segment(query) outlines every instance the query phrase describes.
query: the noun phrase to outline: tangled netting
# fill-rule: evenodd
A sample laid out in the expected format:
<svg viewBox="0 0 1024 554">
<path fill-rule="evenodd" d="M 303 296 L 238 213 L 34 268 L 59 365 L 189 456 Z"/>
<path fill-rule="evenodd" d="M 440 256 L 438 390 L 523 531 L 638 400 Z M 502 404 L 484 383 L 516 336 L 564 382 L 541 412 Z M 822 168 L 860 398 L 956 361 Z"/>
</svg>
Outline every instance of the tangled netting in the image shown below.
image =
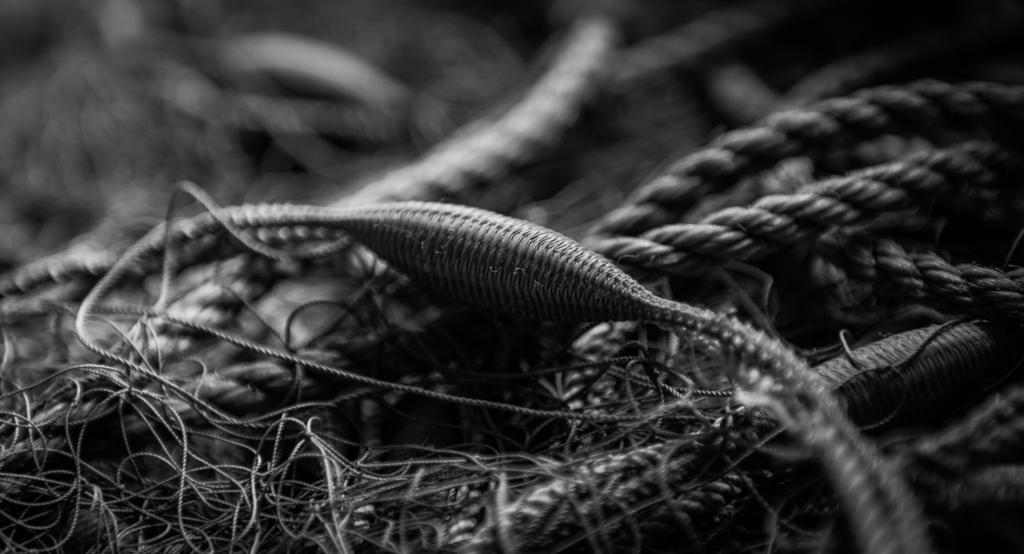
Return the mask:
<svg viewBox="0 0 1024 554">
<path fill-rule="evenodd" d="M 0 550 L 49 552 L 645 552 L 860 551 L 872 553 L 1022 551 L 1024 506 L 1024 278 L 1020 248 L 1024 200 L 1024 8 L 1016 2 L 780 0 L 488 2 L 46 1 L 0 3 L 0 182 L 7 192 L 0 215 Z"/>
</svg>

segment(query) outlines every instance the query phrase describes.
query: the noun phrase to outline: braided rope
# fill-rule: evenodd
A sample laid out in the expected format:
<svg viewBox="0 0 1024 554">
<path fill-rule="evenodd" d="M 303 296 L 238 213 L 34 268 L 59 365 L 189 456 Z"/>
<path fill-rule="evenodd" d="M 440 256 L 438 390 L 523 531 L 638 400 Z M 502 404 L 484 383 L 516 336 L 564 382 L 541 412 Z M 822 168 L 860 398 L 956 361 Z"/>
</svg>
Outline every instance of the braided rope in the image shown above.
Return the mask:
<svg viewBox="0 0 1024 554">
<path fill-rule="evenodd" d="M 952 204 L 958 192 L 966 186 L 987 187 L 1008 181 L 1008 177 L 1019 175 L 1022 165 L 1019 157 L 994 144 L 973 142 L 942 150 L 912 154 L 901 161 L 857 171 L 844 177 L 829 179 L 808 185 L 796 194 L 764 196 L 748 207 L 732 207 L 711 214 L 698 223 L 665 225 L 651 229 L 638 237 L 616 237 L 598 240 L 590 245 L 594 250 L 622 264 L 637 267 L 692 274 L 706 270 L 709 264 L 719 260 L 747 261 L 766 256 L 785 248 L 809 244 L 831 228 L 862 224 L 877 218 L 889 218 L 920 203 Z"/>
<path fill-rule="evenodd" d="M 694 202 L 710 193 L 727 189 L 743 177 L 771 166 L 786 158 L 819 152 L 843 143 L 856 142 L 887 134 L 913 133 L 927 136 L 948 131 L 950 127 L 979 127 L 996 134 L 1013 136 L 1019 132 L 1014 130 L 1024 119 L 1024 87 L 975 82 L 956 85 L 927 80 L 900 87 L 881 87 L 863 90 L 849 97 L 829 99 L 809 106 L 776 113 L 755 126 L 726 133 L 715 140 L 709 147 L 691 154 L 672 164 L 667 172 L 644 185 L 634 193 L 628 204 L 607 214 L 594 229 L 596 235 L 636 235 L 653 228 L 678 221 Z"/>
</svg>

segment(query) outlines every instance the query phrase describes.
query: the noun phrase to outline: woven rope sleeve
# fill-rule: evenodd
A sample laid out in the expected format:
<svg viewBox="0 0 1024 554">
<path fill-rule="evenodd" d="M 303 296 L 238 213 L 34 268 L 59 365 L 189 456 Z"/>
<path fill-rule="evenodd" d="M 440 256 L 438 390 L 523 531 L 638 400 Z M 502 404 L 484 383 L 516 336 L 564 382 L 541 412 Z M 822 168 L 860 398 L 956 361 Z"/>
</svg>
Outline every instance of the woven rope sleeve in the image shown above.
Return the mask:
<svg viewBox="0 0 1024 554">
<path fill-rule="evenodd" d="M 700 223 L 663 225 L 650 230 L 635 238 L 623 236 L 599 240 L 591 244 L 594 250 L 624 265 L 684 273 L 699 273 L 717 261 L 728 260 L 748 261 L 794 246 L 810 244 L 823 233 L 832 228 L 864 223 L 923 204 L 954 205 L 957 194 L 965 187 L 987 187 L 1007 183 L 1021 174 L 1021 161 L 1019 157 L 998 146 L 988 143 L 967 143 L 949 149 L 913 154 L 901 161 L 857 171 L 843 177 L 824 180 L 805 187 L 796 194 L 764 196 L 749 207 L 728 208 L 707 216 Z"/>
<path fill-rule="evenodd" d="M 949 410 L 968 402 L 1009 372 L 1024 351 L 1020 344 L 1020 337 L 1014 328 L 987 322 L 973 322 L 929 326 L 889 336 L 818 365 L 814 369 L 833 389 L 852 419 L 859 424 L 875 426 L 884 423 L 922 422 L 947 414 Z"/>
<path fill-rule="evenodd" d="M 1024 88 L 979 82 L 954 85 L 935 81 L 919 81 L 903 87 L 878 87 L 861 91 L 851 96 L 826 100 L 809 106 L 776 113 L 754 126 L 726 133 L 714 141 L 709 147 L 691 154 L 672 164 L 666 172 L 639 188 L 626 205 L 607 214 L 593 230 L 596 235 L 638 235 L 650 229 L 679 221 L 698 199 L 708 194 L 728 189 L 743 177 L 770 167 L 785 158 L 813 153 L 844 142 L 857 141 L 892 133 L 931 134 L 954 127 L 980 127 L 998 135 L 1015 135 L 1014 126 L 1024 120 Z"/>
</svg>

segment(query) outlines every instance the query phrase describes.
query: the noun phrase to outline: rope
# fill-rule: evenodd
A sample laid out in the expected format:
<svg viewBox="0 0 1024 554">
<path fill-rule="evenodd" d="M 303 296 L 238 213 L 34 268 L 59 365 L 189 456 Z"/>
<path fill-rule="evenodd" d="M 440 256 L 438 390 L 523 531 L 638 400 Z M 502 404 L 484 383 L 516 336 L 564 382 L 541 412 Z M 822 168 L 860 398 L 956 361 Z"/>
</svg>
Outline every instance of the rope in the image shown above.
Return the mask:
<svg viewBox="0 0 1024 554">
<path fill-rule="evenodd" d="M 892 218 L 892 214 L 905 211 L 921 203 L 953 204 L 958 192 L 967 187 L 987 188 L 1007 182 L 1021 174 L 1022 163 L 1019 157 L 1000 147 L 989 143 L 968 143 L 948 149 L 913 154 L 901 161 L 854 172 L 844 177 L 829 179 L 808 185 L 796 194 L 763 196 L 749 207 L 728 208 L 709 215 L 699 223 L 665 225 L 651 229 L 636 238 L 618 237 L 597 240 L 589 245 L 596 251 L 621 264 L 639 268 L 693 274 L 708 270 L 708 266 L 725 260 L 748 261 L 764 257 L 785 248 L 808 245 L 830 229 L 866 224 L 874 219 Z"/>
<path fill-rule="evenodd" d="M 733 318 L 659 298 L 611 264 L 563 236 L 538 226 L 478 209 L 433 203 L 407 202 L 338 210 L 296 206 L 246 206 L 210 211 L 209 220 L 224 227 L 248 247 L 253 238 L 240 234 L 245 227 L 281 224 L 336 227 L 351 234 L 397 268 L 431 287 L 435 292 L 455 296 L 494 310 L 524 317 L 576 322 L 609 319 L 650 319 L 690 335 L 714 341 L 728 360 L 729 373 L 736 379 L 744 404 L 768 407 L 815 450 L 847 508 L 861 545 L 875 552 L 922 548 L 926 540 L 917 507 L 897 474 L 851 426 L 832 397 L 811 374 L 805 363 L 780 341 Z M 627 421 L 635 418 L 525 408 L 376 379 L 265 347 L 216 330 L 204 329 L 208 335 L 259 354 L 362 384 L 472 406 L 510 410 L 519 414 L 584 420 Z M 159 226 L 134 245 L 92 290 L 80 307 L 75 319 L 76 337 L 89 350 L 147 374 L 152 373 L 109 351 L 87 334 L 89 320 L 99 301 L 140 264 L 176 241 L 174 235 L 199 227 L 201 217 L 182 225 Z M 277 258 L 278 252 L 261 245 L 255 250 Z M 192 324 L 164 315 L 168 321 L 197 328 Z"/>
<path fill-rule="evenodd" d="M 859 424 L 872 427 L 885 425 L 926 422 L 940 418 L 956 407 L 967 403 L 1013 369 L 1024 353 L 1016 328 L 986 322 L 954 322 L 930 326 L 892 335 L 836 357 L 813 368 L 831 387 L 852 419 Z"/>
<path fill-rule="evenodd" d="M 697 453 L 716 452 L 725 438 L 713 434 L 704 442 L 682 446 L 669 441 L 653 447 L 606 455 L 584 462 L 571 462 L 549 470 L 557 476 L 528 489 L 507 505 L 500 506 L 477 529 L 476 535 L 462 547 L 462 552 L 481 552 L 493 550 L 497 527 L 506 528 L 506 540 L 520 550 L 554 544 L 592 524 L 613 525 L 608 519 L 618 510 L 636 514 L 650 497 L 661 496 L 673 499 L 640 516 L 647 522 L 662 520 L 679 522 L 664 511 L 678 510 L 693 522 L 712 516 L 729 504 L 752 501 L 748 493 L 750 476 L 736 469 L 700 485 L 701 473 L 714 474 L 711 468 L 698 469 L 702 463 Z M 965 390 L 980 392 L 1023 353 L 1016 331 L 990 323 L 978 322 L 930 326 L 887 337 L 816 366 L 814 370 L 835 393 L 855 421 L 863 424 L 925 421 L 949 413 L 951 402 L 966 402 Z M 766 419 L 743 420 L 729 430 L 732 448 L 740 450 L 763 443 L 777 428 Z M 785 472 L 774 475 L 762 475 L 761 484 L 780 481 Z M 957 435 L 962 441 L 968 434 Z"/>
<path fill-rule="evenodd" d="M 849 97 L 833 98 L 812 105 L 773 114 L 755 126 L 726 133 L 713 141 L 709 147 L 691 154 L 673 163 L 666 172 L 640 187 L 625 206 L 608 213 L 594 228 L 595 235 L 637 235 L 656 227 L 676 222 L 703 196 L 728 189 L 742 179 L 790 157 L 816 154 L 847 144 L 860 142 L 887 134 L 937 135 L 955 128 L 979 128 L 1000 136 L 1016 136 L 1024 115 L 1024 87 L 978 82 L 954 85 L 936 81 L 919 81 L 903 87 L 886 86 L 863 90 Z"/>
<path fill-rule="evenodd" d="M 1018 268 L 1007 270 L 973 264 L 953 264 L 932 251 L 908 252 L 895 241 L 882 239 L 869 245 L 846 250 L 841 265 L 851 277 L 867 282 L 883 284 L 878 290 L 884 297 L 930 303 L 956 312 L 996 318 L 1024 320 L 1024 269 Z"/>
</svg>

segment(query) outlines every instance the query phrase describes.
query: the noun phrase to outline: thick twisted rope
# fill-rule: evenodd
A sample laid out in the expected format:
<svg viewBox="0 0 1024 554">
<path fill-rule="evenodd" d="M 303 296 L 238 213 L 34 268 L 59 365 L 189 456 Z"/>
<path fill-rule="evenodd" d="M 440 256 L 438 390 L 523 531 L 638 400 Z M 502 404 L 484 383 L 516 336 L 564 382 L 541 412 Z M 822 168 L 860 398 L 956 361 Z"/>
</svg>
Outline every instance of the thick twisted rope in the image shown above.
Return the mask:
<svg viewBox="0 0 1024 554">
<path fill-rule="evenodd" d="M 593 249 L 618 263 L 634 267 L 684 273 L 694 273 L 706 270 L 709 264 L 724 260 L 750 261 L 787 248 L 810 244 L 829 229 L 866 223 L 879 218 L 886 218 L 925 202 L 949 206 L 965 186 L 988 187 L 1002 183 L 1019 174 L 1022 165 L 1019 157 L 1000 147 L 989 143 L 968 143 L 943 150 L 913 154 L 901 161 L 857 171 L 843 177 L 824 180 L 807 186 L 797 194 L 763 196 L 751 206 L 728 208 L 714 213 L 695 224 L 670 224 L 654 228 L 637 237 L 615 237 L 597 240 L 590 245 Z"/>
<path fill-rule="evenodd" d="M 883 239 L 864 246 L 844 249 L 843 259 L 840 264 L 850 277 L 863 281 L 882 284 L 878 291 L 883 295 L 903 301 L 910 300 L 932 304 L 956 312 L 998 318 L 1024 320 L 1024 268 L 1004 269 L 973 264 L 953 264 L 934 252 L 926 251 L 909 252 L 895 241 Z"/>
<path fill-rule="evenodd" d="M 844 143 L 858 142 L 886 134 L 918 134 L 927 136 L 950 131 L 951 127 L 981 128 L 998 135 L 1019 135 L 1019 126 L 1024 119 L 1024 87 L 982 82 L 952 84 L 928 80 L 901 87 L 880 87 L 861 91 L 849 97 L 829 99 L 809 106 L 776 113 L 755 126 L 726 133 L 706 148 L 678 160 L 665 173 L 644 185 L 632 196 L 628 204 L 607 214 L 594 229 L 597 235 L 637 235 L 647 230 L 678 221 L 702 196 L 727 189 L 743 178 L 792 156 L 813 154 Z"/>
</svg>

